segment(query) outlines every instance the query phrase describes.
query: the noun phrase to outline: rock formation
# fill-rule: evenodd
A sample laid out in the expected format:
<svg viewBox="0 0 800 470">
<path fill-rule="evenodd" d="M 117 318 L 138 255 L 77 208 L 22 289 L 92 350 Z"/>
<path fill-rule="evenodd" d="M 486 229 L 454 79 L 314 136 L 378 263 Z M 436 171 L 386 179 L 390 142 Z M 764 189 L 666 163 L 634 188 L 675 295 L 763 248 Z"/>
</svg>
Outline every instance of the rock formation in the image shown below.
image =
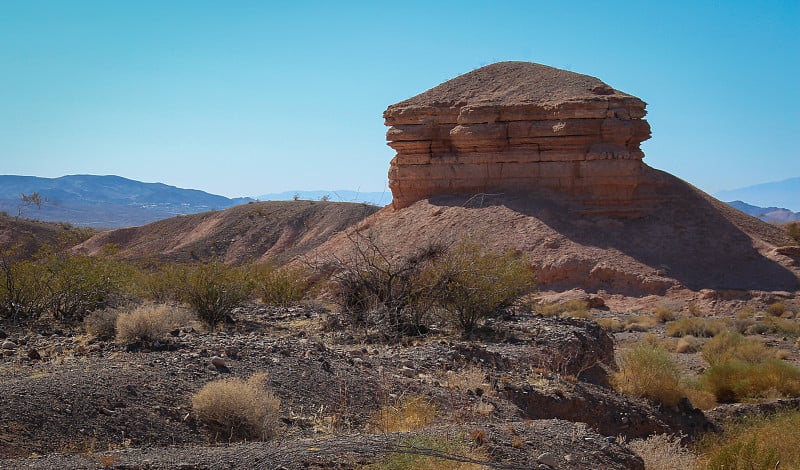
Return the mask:
<svg viewBox="0 0 800 470">
<path fill-rule="evenodd" d="M 596 78 L 529 62 L 502 62 L 480 68 L 455 78 L 412 98 L 388 107 L 384 113 L 388 144 L 397 151 L 389 169 L 389 182 L 395 208 L 403 208 L 418 200 L 441 194 L 469 194 L 516 191 L 555 191 L 593 211 L 614 212 L 631 205 L 638 187 L 646 173 L 640 143 L 650 137 L 650 127 L 644 119 L 646 102 L 616 90 Z"/>
</svg>

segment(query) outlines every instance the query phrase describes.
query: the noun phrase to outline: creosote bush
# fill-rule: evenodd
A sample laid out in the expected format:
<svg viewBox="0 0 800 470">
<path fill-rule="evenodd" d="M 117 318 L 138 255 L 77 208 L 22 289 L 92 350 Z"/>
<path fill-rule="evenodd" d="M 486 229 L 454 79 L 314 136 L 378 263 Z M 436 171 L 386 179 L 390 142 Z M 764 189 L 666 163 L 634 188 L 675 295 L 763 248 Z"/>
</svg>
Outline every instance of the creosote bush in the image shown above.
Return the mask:
<svg viewBox="0 0 800 470">
<path fill-rule="evenodd" d="M 645 398 L 655 402 L 670 406 L 676 405 L 686 394 L 682 381 L 682 376 L 678 365 L 673 361 L 668 352 L 658 345 L 643 340 L 621 353 L 619 371 L 611 378 L 616 390 L 629 395 Z"/>
<path fill-rule="evenodd" d="M 432 266 L 434 278 L 440 287 L 437 304 L 445 313 L 445 317 L 467 334 L 471 332 L 483 318 L 500 312 L 509 307 L 519 298 L 532 290 L 536 278 L 526 258 L 520 254 L 509 251 L 502 253 L 486 252 L 479 245 L 471 243 L 461 243 L 453 248 L 438 262 Z"/>
<path fill-rule="evenodd" d="M 775 358 L 771 358 L 762 362 L 756 363 L 750 363 L 739 360 L 733 360 L 714 365 L 703 372 L 699 379 L 702 388 L 714 394 L 719 402 L 727 403 L 759 398 L 796 397 L 800 396 L 800 368 Z"/>
<path fill-rule="evenodd" d="M 208 383 L 192 396 L 192 408 L 199 420 L 209 426 L 211 430 L 217 433 L 217 437 L 226 440 L 251 439 L 267 439 L 276 435 L 278 431 L 280 400 L 266 388 L 267 374 L 258 372 L 245 381 L 238 378 L 228 378 Z"/>
<path fill-rule="evenodd" d="M 201 321 L 213 328 L 226 319 L 234 309 L 244 304 L 251 294 L 253 286 L 246 269 L 227 265 L 219 262 L 188 267 L 183 278 L 182 292 L 184 300 L 198 316 Z"/>
<path fill-rule="evenodd" d="M 709 339 L 702 348 L 702 357 L 712 366 L 735 360 L 753 364 L 761 362 L 774 356 L 773 352 L 761 342 L 753 339 L 744 337 L 739 332 L 724 331 L 713 338 Z"/>
<path fill-rule="evenodd" d="M 277 268 L 270 264 L 266 263 L 252 267 L 251 273 L 257 294 L 261 296 L 261 301 L 266 305 L 282 307 L 287 307 L 301 301 L 309 291 L 311 286 L 310 273 L 301 268 Z"/>
</svg>

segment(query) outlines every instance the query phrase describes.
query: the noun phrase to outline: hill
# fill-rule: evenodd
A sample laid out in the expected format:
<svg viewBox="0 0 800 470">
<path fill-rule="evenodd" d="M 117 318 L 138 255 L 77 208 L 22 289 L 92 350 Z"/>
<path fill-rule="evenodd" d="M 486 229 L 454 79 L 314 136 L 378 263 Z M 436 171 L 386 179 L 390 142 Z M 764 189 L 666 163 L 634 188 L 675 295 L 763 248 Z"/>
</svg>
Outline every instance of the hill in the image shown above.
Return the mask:
<svg viewBox="0 0 800 470">
<path fill-rule="evenodd" d="M 44 178 L 28 176 L 0 175 L 0 210 L 12 215 L 20 215 L 45 221 L 68 222 L 78 225 L 100 228 L 115 228 L 144 224 L 173 216 L 226 208 L 252 200 L 248 198 L 231 199 L 197 190 L 179 188 L 160 183 L 145 183 L 117 176 L 73 175 L 56 178 Z M 23 204 L 21 194 L 30 195 L 37 192 L 43 200 L 43 205 Z"/>
<path fill-rule="evenodd" d="M 3 256 L 12 255 L 24 258 L 33 254 L 45 245 L 56 246 L 71 246 L 88 238 L 95 232 L 90 229 L 75 227 L 69 224 L 37 221 L 22 218 L 0 215 L 0 252 Z"/>
<path fill-rule="evenodd" d="M 771 207 L 775 206 L 789 209 L 791 211 L 800 212 L 800 177 L 795 177 L 781 181 L 764 183 L 737 189 L 721 191 L 714 194 L 714 196 L 723 201 L 745 201 L 749 204 L 764 207 Z"/>
<path fill-rule="evenodd" d="M 474 196 L 438 196 L 419 201 L 404 209 L 385 208 L 354 227 L 353 231 L 371 235 L 389 252 L 402 256 L 411 254 L 419 247 L 432 242 L 452 244 L 466 237 L 486 247 L 517 250 L 529 257 L 538 272 L 538 283 L 541 288 L 559 290 L 580 287 L 586 290 L 630 295 L 665 294 L 675 288 L 730 290 L 798 291 L 797 261 L 777 252 L 775 248 L 796 244 L 783 230 L 742 213 L 715 199 L 679 179 L 658 170 L 649 169 L 661 182 L 654 195 L 665 203 L 640 217 L 620 218 L 585 213 L 580 205 L 545 193 L 528 193 Z M 352 247 L 352 242 L 340 233 L 308 255 L 322 259 L 333 255 L 344 256 Z"/>
<path fill-rule="evenodd" d="M 239 264 L 252 261 L 269 259 L 279 263 L 300 255 L 321 244 L 335 233 L 343 230 L 378 210 L 375 206 L 363 204 L 307 201 L 268 201 L 248 203 L 223 210 L 175 217 L 155 222 L 144 226 L 119 229 L 100 233 L 76 247 L 77 251 L 93 255 L 100 253 L 107 245 L 112 244 L 117 248 L 116 257 L 122 259 L 155 259 L 167 261 L 181 261 L 218 259 L 227 263 Z"/>
<path fill-rule="evenodd" d="M 785 208 L 771 207 L 760 207 L 749 204 L 742 201 L 733 201 L 727 203 L 735 208 L 760 219 L 766 222 L 775 223 L 785 223 L 800 220 L 800 213 L 793 212 Z"/>
</svg>

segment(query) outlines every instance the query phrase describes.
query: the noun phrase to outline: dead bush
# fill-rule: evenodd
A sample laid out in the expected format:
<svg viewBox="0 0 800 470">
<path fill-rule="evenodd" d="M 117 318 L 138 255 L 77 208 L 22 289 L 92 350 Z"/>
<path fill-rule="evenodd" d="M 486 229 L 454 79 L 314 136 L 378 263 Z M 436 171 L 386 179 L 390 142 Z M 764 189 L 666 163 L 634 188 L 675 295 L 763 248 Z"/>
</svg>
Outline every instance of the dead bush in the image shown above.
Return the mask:
<svg viewBox="0 0 800 470">
<path fill-rule="evenodd" d="M 116 323 L 116 341 L 121 344 L 130 344 L 151 342 L 161 338 L 171 330 L 189 323 L 195 319 L 190 313 L 183 309 L 160 304 L 146 304 L 135 308 L 128 312 L 119 314 Z"/>
<path fill-rule="evenodd" d="M 697 337 L 713 337 L 724 329 L 725 325 L 722 320 L 697 317 L 683 317 L 666 324 L 666 335 L 673 337 L 680 337 L 690 335 Z"/>
<path fill-rule="evenodd" d="M 696 467 L 697 461 L 697 457 L 688 449 L 681 444 L 681 440 L 679 436 L 672 436 L 665 434 L 657 434 L 644 439 L 633 440 L 628 443 L 628 447 L 641 457 L 644 460 L 645 468 L 649 470 L 666 470 L 683 469 L 690 470 Z"/>
<path fill-rule="evenodd" d="M 238 378 L 229 378 L 211 382 L 202 387 L 192 398 L 193 410 L 199 421 L 205 423 L 217 436 L 227 440 L 252 439 L 267 439 L 276 435 L 278 431 L 280 400 L 270 391 L 265 388 L 267 373 L 256 373 L 246 381 Z"/>
<path fill-rule="evenodd" d="M 433 422 L 436 412 L 436 408 L 434 404 L 422 397 L 413 396 L 404 398 L 383 406 L 371 417 L 369 427 L 373 433 L 379 433 L 406 432 L 425 428 Z"/>
<path fill-rule="evenodd" d="M 675 352 L 680 353 L 694 353 L 700 350 L 702 343 L 695 336 L 687 335 L 680 338 L 677 343 L 675 347 Z"/>
<path fill-rule="evenodd" d="M 84 318 L 84 327 L 87 333 L 99 339 L 105 340 L 114 338 L 116 333 L 116 323 L 120 312 L 115 309 L 105 309 L 92 312 Z"/>
</svg>

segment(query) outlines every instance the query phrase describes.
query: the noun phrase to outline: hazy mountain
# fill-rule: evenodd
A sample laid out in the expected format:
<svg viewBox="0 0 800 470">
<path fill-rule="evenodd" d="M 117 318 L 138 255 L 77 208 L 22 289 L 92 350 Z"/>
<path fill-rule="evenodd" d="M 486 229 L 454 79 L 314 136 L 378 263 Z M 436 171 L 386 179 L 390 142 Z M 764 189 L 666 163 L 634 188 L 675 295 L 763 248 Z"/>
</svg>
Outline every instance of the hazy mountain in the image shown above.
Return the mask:
<svg viewBox="0 0 800 470">
<path fill-rule="evenodd" d="M 715 197 L 723 201 L 745 201 L 749 204 L 765 208 L 770 208 L 774 207 L 785 208 L 791 211 L 800 212 L 800 177 L 795 177 L 781 181 L 765 183 L 732 190 L 721 191 L 714 194 Z"/>
<path fill-rule="evenodd" d="M 146 183 L 115 176 L 73 175 L 56 178 L 44 178 L 28 176 L 0 175 L 0 210 L 12 216 L 19 216 L 46 221 L 69 222 L 78 225 L 102 228 L 114 228 L 146 224 L 154 221 L 179 215 L 226 208 L 251 201 L 250 197 L 231 199 L 197 190 L 179 188 L 160 183 Z M 21 194 L 29 195 L 38 192 L 43 202 L 40 207 L 22 201 Z"/>
<path fill-rule="evenodd" d="M 734 201 L 726 203 L 737 209 L 748 214 L 759 218 L 767 222 L 778 223 L 783 223 L 800 220 L 800 213 L 796 213 L 784 208 L 772 207 L 760 207 L 749 204 L 742 201 Z"/>
<path fill-rule="evenodd" d="M 388 190 L 381 192 L 360 192 L 349 190 L 315 190 L 313 191 L 289 191 L 278 193 L 265 194 L 257 197 L 258 200 L 270 201 L 291 200 L 296 198 L 302 200 L 319 200 L 326 196 L 330 201 L 337 202 L 349 202 L 366 203 L 380 206 L 384 206 L 390 204 L 392 200 L 392 193 Z"/>
</svg>

